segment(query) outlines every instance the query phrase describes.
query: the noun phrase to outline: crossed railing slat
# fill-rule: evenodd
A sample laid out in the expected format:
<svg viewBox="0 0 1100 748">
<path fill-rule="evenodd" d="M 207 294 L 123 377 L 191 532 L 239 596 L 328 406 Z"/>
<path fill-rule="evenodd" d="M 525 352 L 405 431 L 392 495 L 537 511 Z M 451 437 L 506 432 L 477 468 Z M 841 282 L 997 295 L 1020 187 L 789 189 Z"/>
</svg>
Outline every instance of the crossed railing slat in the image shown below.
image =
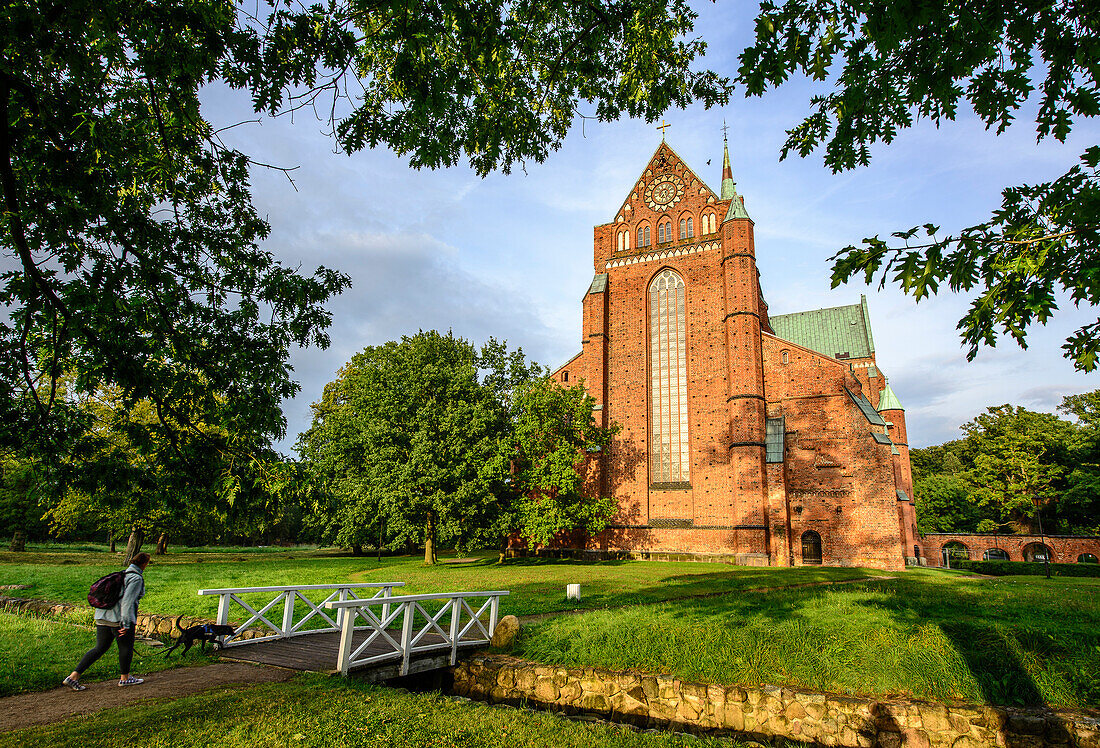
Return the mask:
<svg viewBox="0 0 1100 748">
<path fill-rule="evenodd" d="M 392 597 L 393 588 L 404 586 L 405 582 L 387 582 L 383 583 L 359 583 L 231 588 L 199 590 L 198 595 L 219 595 L 217 624 L 228 625 L 230 612 L 234 604 L 240 606 L 248 616 L 247 620 L 236 628 L 236 633 L 222 640 L 222 646 L 228 647 L 306 634 L 341 630 L 344 614 L 344 609 L 338 609 L 335 621 L 326 610 L 330 602 L 357 602 L 383 600 Z M 270 631 L 266 635 L 246 640 L 240 640 L 242 631 L 260 621 Z M 255 607 L 240 596 L 274 591 L 275 596 L 264 605 Z M 266 614 L 282 600 L 283 606 L 281 626 L 272 622 Z M 331 589 L 327 597 L 319 603 L 314 602 L 304 593 Z M 328 627 L 304 629 L 305 624 L 317 616 L 328 623 Z M 308 612 L 295 622 L 296 603 L 300 600 L 305 604 Z M 358 590 L 375 589 L 375 594 L 366 598 L 360 596 Z"/>
<path fill-rule="evenodd" d="M 324 607 L 337 610 L 342 624 L 337 666 L 343 676 L 352 668 L 390 660 L 397 656 L 401 659 L 400 675 L 408 674 L 411 656 L 419 652 L 450 650 L 450 664 L 455 664 L 459 646 L 480 646 L 489 642 L 498 622 L 500 598 L 510 594 L 506 591 L 482 591 L 413 595 L 326 602 Z M 401 617 L 400 641 L 396 640 L 387 629 Z M 446 601 L 434 614 L 424 605 L 430 601 Z M 356 631 L 369 631 L 364 640 L 355 646 L 354 639 Z M 476 612 L 467 600 L 485 598 Z M 415 622 L 418 613 L 424 624 L 418 629 Z M 379 641 L 384 647 L 372 651 L 371 645 Z M 381 608 L 381 614 L 376 616 L 372 608 Z M 425 638 L 432 634 L 438 636 L 440 640 Z M 482 619 L 487 611 L 488 625 Z M 467 617 L 463 626 L 463 610 Z M 365 621 L 364 625 L 358 625 L 359 620 Z"/>
</svg>

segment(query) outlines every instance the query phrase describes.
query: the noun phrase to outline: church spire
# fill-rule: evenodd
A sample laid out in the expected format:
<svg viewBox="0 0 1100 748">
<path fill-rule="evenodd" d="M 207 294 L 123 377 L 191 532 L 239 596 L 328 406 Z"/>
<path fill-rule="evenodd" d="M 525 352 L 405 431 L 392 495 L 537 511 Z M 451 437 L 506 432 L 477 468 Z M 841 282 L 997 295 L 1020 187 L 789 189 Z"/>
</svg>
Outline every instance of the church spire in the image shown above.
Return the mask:
<svg viewBox="0 0 1100 748">
<path fill-rule="evenodd" d="M 723 166 L 720 199 L 724 200 L 732 198 L 736 193 L 728 151 L 728 142 L 726 134 L 727 127 L 724 121 L 723 126 L 724 135 L 723 140 L 724 144 L 723 149 Z"/>
</svg>

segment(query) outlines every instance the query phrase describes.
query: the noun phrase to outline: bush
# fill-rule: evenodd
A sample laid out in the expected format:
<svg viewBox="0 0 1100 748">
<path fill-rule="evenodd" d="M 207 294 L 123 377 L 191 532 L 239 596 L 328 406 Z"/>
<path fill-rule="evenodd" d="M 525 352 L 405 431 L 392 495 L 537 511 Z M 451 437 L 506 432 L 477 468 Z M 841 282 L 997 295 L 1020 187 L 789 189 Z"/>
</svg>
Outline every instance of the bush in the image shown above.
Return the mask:
<svg viewBox="0 0 1100 748">
<path fill-rule="evenodd" d="M 1046 564 L 1037 562 L 956 560 L 952 559 L 952 568 L 971 571 L 981 574 L 996 576 L 1011 575 L 1046 575 Z M 1050 572 L 1052 576 L 1082 577 L 1100 577 L 1100 566 L 1092 564 L 1074 563 L 1050 563 Z"/>
</svg>

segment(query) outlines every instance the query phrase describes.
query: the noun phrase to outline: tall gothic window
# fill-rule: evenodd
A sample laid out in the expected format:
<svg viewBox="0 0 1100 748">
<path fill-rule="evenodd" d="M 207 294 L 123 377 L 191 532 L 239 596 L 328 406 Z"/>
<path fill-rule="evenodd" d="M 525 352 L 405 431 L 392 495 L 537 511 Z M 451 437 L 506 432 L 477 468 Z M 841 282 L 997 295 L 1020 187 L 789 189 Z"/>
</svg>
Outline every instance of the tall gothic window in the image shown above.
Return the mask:
<svg viewBox="0 0 1100 748">
<path fill-rule="evenodd" d="M 650 472 L 652 483 L 677 483 L 689 481 L 689 466 L 687 402 L 685 285 L 681 276 L 667 267 L 655 277 L 649 287 L 650 361 Z"/>
<path fill-rule="evenodd" d="M 687 237 L 690 238 L 694 237 L 693 222 L 693 218 L 689 217 L 686 222 L 687 222 Z"/>
</svg>

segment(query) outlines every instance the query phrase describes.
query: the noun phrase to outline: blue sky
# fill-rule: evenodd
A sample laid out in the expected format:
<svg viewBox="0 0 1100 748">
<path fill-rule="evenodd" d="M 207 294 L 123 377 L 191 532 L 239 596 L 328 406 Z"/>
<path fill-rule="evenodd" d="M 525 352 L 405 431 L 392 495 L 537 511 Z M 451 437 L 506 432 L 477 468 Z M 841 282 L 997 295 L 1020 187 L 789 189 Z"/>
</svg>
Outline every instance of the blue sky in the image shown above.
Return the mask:
<svg viewBox="0 0 1100 748">
<path fill-rule="evenodd" d="M 581 298 L 592 277 L 592 226 L 610 220 L 662 138 L 654 122 L 578 123 L 562 146 L 543 163 L 481 179 L 466 167 L 418 172 L 386 149 L 339 155 L 312 115 L 301 113 L 231 130 L 227 141 L 262 161 L 295 167 L 296 190 L 278 171 L 256 170 L 253 197 L 273 229 L 266 248 L 309 273 L 318 263 L 350 273 L 355 286 L 329 305 L 334 314 L 330 349 L 298 351 L 292 359 L 303 392 L 285 407 L 290 429 L 280 448 L 289 452 L 298 433 L 309 425 L 309 408 L 342 364 L 360 349 L 424 329 L 448 329 L 477 343 L 491 335 L 523 348 L 529 356 L 554 368 L 580 350 Z M 879 363 L 906 409 L 911 445 L 925 446 L 958 437 L 958 427 L 989 406 L 1007 402 L 1052 411 L 1063 395 L 1100 388 L 1100 378 L 1075 372 L 1059 348 L 1069 332 L 1097 317 L 1066 302 L 1054 321 L 1031 332 L 1027 351 L 1006 340 L 968 364 L 955 327 L 969 300 L 946 292 L 918 304 L 889 287 L 883 291 L 857 283 L 829 291 L 830 257 L 840 247 L 930 221 L 949 231 L 985 220 L 1000 203 L 1003 186 L 1049 180 L 1065 172 L 1100 134 L 1097 122 L 1078 123 L 1068 143 L 1035 142 L 1033 109 L 1020 113 L 1019 122 L 998 138 L 968 113 L 938 129 L 926 122 L 901 133 L 893 145 L 876 147 L 871 166 L 834 176 L 817 155 L 778 161 L 786 130 L 806 113 L 809 96 L 822 85 L 795 81 L 759 99 L 734 98 L 727 107 L 707 111 L 698 106 L 666 113 L 668 142 L 714 190 L 720 186 L 722 123 L 727 122 L 734 175 L 755 224 L 757 256 L 765 296 L 773 315 L 856 302 L 867 293 Z M 700 3 L 697 29 L 710 46 L 703 64 L 725 74 L 735 71 L 737 54 L 749 42 L 753 18 L 740 3 Z M 206 115 L 217 127 L 251 117 L 246 98 L 213 87 L 205 92 Z"/>
</svg>

